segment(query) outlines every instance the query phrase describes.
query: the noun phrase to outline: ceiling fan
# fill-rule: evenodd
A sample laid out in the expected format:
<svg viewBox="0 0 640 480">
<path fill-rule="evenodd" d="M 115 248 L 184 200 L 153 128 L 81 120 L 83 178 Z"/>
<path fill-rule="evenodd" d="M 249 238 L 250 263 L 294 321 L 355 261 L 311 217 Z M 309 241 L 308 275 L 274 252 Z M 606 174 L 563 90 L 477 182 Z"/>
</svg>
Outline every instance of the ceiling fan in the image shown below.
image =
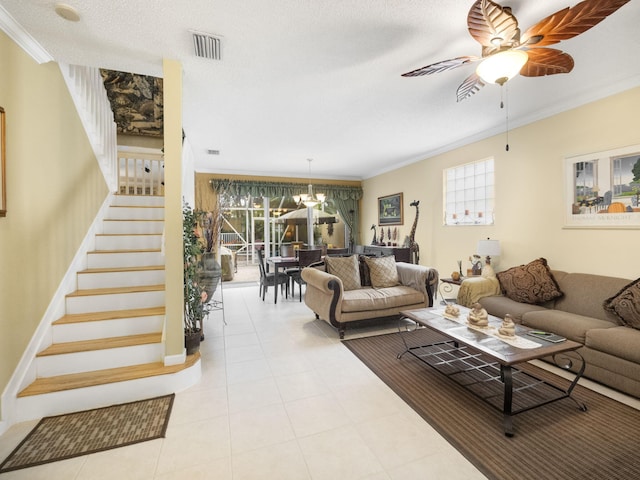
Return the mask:
<svg viewBox="0 0 640 480">
<path fill-rule="evenodd" d="M 468 29 L 472 37 L 482 45 L 482 56 L 463 56 L 431 64 L 401 75 L 407 77 L 428 75 L 454 69 L 473 62 L 481 61 L 476 71 L 464 80 L 457 90 L 457 101 L 459 102 L 471 96 L 487 83 L 495 83 L 502 85 L 518 73 L 524 76 L 533 77 L 564 73 L 568 73 L 573 69 L 574 61 L 570 55 L 560 50 L 546 47 L 574 37 L 588 30 L 629 2 L 629 0 L 585 0 L 572 7 L 565 8 L 550 15 L 531 27 L 522 36 L 516 18 L 512 13 L 510 7 L 503 7 L 490 0 L 476 0 L 472 6 L 467 17 Z"/>
</svg>

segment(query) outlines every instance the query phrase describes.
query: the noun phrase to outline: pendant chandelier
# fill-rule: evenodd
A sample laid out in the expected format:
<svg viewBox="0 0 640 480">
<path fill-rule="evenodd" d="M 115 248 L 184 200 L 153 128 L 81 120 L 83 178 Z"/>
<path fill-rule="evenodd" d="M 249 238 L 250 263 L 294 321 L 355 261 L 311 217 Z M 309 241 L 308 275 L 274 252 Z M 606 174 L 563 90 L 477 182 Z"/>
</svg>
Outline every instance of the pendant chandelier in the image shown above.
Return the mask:
<svg viewBox="0 0 640 480">
<path fill-rule="evenodd" d="M 306 194 L 297 195 L 293 197 L 295 202 L 298 203 L 302 202 L 306 207 L 313 207 L 324 202 L 326 197 L 324 194 L 320 193 L 314 195 L 312 186 L 311 181 L 311 165 L 312 159 L 306 159 L 309 163 L 309 180 L 308 189 Z"/>
</svg>

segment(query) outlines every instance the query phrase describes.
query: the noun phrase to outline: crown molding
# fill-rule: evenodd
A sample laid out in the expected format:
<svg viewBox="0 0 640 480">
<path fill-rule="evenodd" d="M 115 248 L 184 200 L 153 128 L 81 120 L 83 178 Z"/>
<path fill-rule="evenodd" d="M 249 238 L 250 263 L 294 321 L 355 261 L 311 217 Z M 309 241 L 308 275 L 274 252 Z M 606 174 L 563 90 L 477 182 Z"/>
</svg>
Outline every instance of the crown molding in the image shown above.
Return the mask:
<svg viewBox="0 0 640 480">
<path fill-rule="evenodd" d="M 9 13 L 4 7 L 0 5 L 0 27 L 4 32 L 39 64 L 45 63 L 55 60 Z"/>
</svg>

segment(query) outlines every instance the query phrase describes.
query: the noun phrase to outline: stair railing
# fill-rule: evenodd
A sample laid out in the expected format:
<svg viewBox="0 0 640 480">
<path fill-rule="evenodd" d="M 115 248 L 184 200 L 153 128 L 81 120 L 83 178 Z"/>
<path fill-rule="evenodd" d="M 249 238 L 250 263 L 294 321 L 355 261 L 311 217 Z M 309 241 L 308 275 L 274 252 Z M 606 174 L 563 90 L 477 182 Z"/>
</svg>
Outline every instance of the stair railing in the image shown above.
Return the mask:
<svg viewBox="0 0 640 480">
<path fill-rule="evenodd" d="M 160 150 L 152 149 L 135 148 L 126 150 L 124 146 L 118 150 L 118 191 L 120 194 L 135 195 L 164 195 L 164 156 Z"/>
<path fill-rule="evenodd" d="M 110 192 L 116 192 L 118 188 L 117 140 L 117 131 L 113 113 L 107 95 L 99 68 L 64 64 L 60 62 L 59 66 L 84 127 Z"/>
</svg>

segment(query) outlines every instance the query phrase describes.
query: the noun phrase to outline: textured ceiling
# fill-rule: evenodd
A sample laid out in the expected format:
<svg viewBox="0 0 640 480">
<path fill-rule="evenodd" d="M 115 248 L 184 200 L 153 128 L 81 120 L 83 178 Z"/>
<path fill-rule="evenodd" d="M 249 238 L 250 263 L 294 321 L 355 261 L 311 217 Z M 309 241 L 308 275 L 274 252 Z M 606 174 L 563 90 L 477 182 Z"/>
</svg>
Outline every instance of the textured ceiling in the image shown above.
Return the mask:
<svg viewBox="0 0 640 480">
<path fill-rule="evenodd" d="M 73 23 L 56 16 L 51 0 L 0 0 L 0 4 L 58 61 L 162 77 L 162 58 L 180 60 L 184 73 L 184 129 L 195 154 L 197 171 L 301 177 L 309 176 L 308 158 L 313 158 L 311 177 L 357 179 L 368 177 L 505 130 L 505 111 L 499 108 L 501 88 L 490 84 L 469 100 L 456 104 L 456 88 L 474 69 L 473 65 L 427 77 L 403 78 L 399 74 L 442 60 L 463 55 L 480 55 L 480 47 L 467 32 L 466 17 L 473 0 L 154 0 L 142 1 L 67 0 L 80 12 L 81 22 Z M 576 65 L 571 74 L 537 78 L 517 77 L 508 83 L 509 113 L 512 128 L 640 84 L 639 37 L 640 1 L 633 0 L 597 26 L 577 37 L 557 46 L 574 57 Z M 573 0 L 513 1 L 502 3 L 511 6 L 523 31 L 550 13 L 577 3 Z M 191 30 L 223 36 L 222 61 L 199 59 L 193 53 Z M 220 150 L 220 156 L 206 155 L 208 149 Z M 511 144 L 511 154 L 517 155 L 517 145 Z"/>
</svg>

